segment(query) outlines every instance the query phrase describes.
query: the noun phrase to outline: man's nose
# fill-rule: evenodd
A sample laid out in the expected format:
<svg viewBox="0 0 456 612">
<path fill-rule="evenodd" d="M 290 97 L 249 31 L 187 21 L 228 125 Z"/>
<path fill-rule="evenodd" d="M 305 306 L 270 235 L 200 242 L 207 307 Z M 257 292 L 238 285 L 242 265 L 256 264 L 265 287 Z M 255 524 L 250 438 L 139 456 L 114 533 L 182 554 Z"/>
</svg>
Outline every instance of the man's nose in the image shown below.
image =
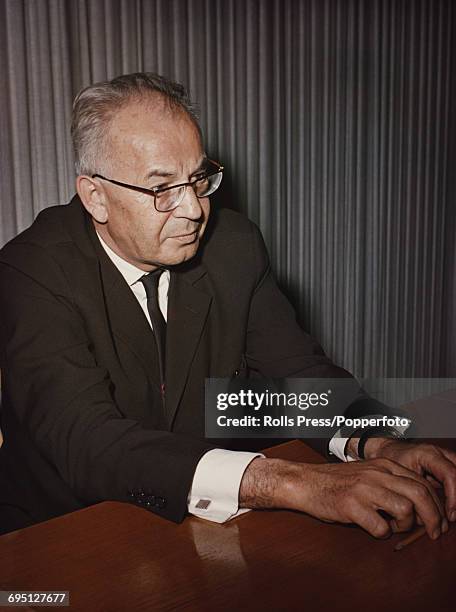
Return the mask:
<svg viewBox="0 0 456 612">
<path fill-rule="evenodd" d="M 201 203 L 199 199 L 196 195 L 194 190 L 192 186 L 187 185 L 183 198 L 181 202 L 175 211 L 175 215 L 179 217 L 183 217 L 191 219 L 196 220 L 202 217 L 203 211 Z"/>
</svg>

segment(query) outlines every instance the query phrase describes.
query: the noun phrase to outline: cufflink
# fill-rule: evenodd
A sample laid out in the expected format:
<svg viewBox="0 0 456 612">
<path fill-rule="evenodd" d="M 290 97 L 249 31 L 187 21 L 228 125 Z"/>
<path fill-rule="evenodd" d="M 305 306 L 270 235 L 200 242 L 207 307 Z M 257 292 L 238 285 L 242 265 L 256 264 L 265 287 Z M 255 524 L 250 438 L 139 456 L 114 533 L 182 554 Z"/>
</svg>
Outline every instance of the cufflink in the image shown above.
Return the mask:
<svg viewBox="0 0 456 612">
<path fill-rule="evenodd" d="M 209 506 L 211 504 L 211 500 L 204 499 L 200 499 L 195 506 L 197 508 L 202 510 L 206 510 Z"/>
</svg>

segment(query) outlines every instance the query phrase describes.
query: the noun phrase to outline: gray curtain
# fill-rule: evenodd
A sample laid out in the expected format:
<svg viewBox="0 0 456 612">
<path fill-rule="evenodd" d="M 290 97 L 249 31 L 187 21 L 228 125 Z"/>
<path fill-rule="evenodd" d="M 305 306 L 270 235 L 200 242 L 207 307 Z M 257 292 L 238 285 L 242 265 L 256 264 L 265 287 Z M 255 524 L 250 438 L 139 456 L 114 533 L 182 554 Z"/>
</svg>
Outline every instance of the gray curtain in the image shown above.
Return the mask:
<svg viewBox="0 0 456 612">
<path fill-rule="evenodd" d="M 1 121 L 0 207 L 2 244 L 31 223 L 37 212 L 48 205 L 67 202 L 75 189 L 69 129 L 72 98 L 82 86 L 137 70 L 157 71 L 186 84 L 199 105 L 208 152 L 226 166 L 225 183 L 217 205 L 229 205 L 249 215 L 263 231 L 279 281 L 292 300 L 302 324 L 318 338 L 332 358 L 360 376 L 456 376 L 453 315 L 455 303 L 454 196 L 455 77 L 455 3 L 450 0 L 371 1 L 365 0 L 0 0 L 0 51 L 3 85 L 0 89 Z"/>
</svg>

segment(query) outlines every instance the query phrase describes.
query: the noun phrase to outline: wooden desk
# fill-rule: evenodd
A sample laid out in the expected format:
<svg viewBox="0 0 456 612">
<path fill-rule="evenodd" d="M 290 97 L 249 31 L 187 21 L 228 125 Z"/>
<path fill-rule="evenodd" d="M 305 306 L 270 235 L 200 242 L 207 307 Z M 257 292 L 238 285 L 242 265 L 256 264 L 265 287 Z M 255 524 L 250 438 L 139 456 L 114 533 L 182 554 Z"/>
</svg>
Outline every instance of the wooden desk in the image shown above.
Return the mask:
<svg viewBox="0 0 456 612">
<path fill-rule="evenodd" d="M 379 542 L 358 528 L 326 524 L 302 514 L 286 511 L 259 511 L 247 513 L 223 526 L 190 517 L 178 526 L 131 505 L 110 502 L 100 504 L 47 522 L 0 537 L 0 590 L 70 590 L 71 610 L 90 612 L 109 612 L 139 610 L 303 610 L 307 612 L 348 610 L 352 612 L 375 611 L 425 611 L 439 612 L 456 610 L 456 525 L 436 542 L 423 538 L 400 552 L 393 552 L 394 545 L 403 535 Z M 270 449 L 267 455 L 304 461 L 322 461 L 320 457 L 303 444 L 295 441 Z"/>
</svg>

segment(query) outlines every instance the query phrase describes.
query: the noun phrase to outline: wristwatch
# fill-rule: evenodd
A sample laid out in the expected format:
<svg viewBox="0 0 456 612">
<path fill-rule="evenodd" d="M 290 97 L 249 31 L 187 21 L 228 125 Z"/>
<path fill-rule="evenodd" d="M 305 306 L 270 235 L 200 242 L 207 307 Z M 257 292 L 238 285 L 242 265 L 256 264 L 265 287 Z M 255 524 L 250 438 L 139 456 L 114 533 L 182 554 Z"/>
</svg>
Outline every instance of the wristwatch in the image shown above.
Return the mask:
<svg viewBox="0 0 456 612">
<path fill-rule="evenodd" d="M 373 437 L 380 437 L 393 439 L 406 440 L 405 436 L 402 432 L 397 429 L 393 427 L 382 426 L 378 426 L 365 429 L 362 429 L 359 438 L 357 449 L 357 454 L 360 459 L 365 459 L 364 450 L 365 450 L 365 446 L 368 440 Z M 356 437 L 357 432 L 355 432 L 352 437 Z"/>
</svg>

